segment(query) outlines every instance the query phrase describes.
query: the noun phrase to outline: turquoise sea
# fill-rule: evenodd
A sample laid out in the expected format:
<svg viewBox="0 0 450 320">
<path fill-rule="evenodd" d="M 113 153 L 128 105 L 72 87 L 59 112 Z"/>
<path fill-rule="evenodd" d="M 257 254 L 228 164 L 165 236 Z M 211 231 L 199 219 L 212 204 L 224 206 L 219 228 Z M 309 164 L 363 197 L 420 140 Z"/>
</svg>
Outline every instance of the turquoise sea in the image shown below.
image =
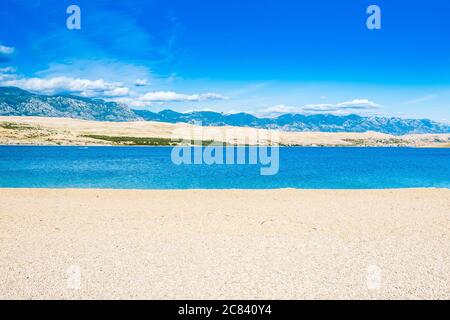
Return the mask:
<svg viewBox="0 0 450 320">
<path fill-rule="evenodd" d="M 243 188 L 248 189 L 282 188 L 339 189 L 396 188 L 429 187 L 450 188 L 450 149 L 414 148 L 371 148 L 337 147 L 324 148 L 318 147 L 284 147 L 279 149 L 279 173 L 274 175 L 260 175 L 260 165 L 251 164 L 241 165 L 174 164 L 171 159 L 171 147 L 78 147 L 0 146 L 0 187 L 53 188 L 103 188 L 126 189 L 185 189 L 190 188 L 213 189 Z"/>
</svg>

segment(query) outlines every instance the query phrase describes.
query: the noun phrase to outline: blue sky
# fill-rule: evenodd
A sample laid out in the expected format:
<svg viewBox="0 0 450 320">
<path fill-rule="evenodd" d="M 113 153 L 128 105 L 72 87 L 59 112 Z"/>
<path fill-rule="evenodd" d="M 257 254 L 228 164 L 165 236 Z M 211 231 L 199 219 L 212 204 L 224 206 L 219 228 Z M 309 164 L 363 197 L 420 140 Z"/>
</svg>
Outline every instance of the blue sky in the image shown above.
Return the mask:
<svg viewBox="0 0 450 320">
<path fill-rule="evenodd" d="M 321 113 L 357 113 L 433 119 L 450 122 L 450 1 L 442 0 L 413 1 L 397 0 L 288 1 L 184 0 L 87 1 L 77 0 L 2 0 L 0 4 L 0 84 L 17 86 L 45 94 L 66 93 L 108 99 L 155 111 L 168 108 L 181 111 L 210 109 L 225 112 L 251 112 L 259 115 L 274 116 L 284 112 Z M 381 9 L 381 30 L 370 30 L 366 27 L 367 7 L 376 3 Z M 81 8 L 81 30 L 68 30 L 66 9 L 73 3 Z"/>
</svg>

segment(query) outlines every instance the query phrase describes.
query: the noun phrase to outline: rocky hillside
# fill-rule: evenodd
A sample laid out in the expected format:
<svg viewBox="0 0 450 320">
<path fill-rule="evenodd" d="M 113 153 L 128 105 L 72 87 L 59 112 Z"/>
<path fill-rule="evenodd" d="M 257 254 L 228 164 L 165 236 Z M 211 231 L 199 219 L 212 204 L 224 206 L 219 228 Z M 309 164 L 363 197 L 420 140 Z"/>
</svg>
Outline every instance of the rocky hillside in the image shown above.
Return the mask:
<svg viewBox="0 0 450 320">
<path fill-rule="evenodd" d="M 286 131 L 341 132 L 363 132 L 372 131 L 390 134 L 398 135 L 418 133 L 450 133 L 450 125 L 438 123 L 427 119 L 405 119 L 393 117 L 367 117 L 359 116 L 354 114 L 342 116 L 327 114 L 304 115 L 302 114 L 285 114 L 275 118 L 260 118 L 246 113 L 230 114 L 224 114 L 213 112 L 202 112 L 180 113 L 169 110 L 165 110 L 158 113 L 140 110 L 134 110 L 135 113 L 147 121 L 157 121 L 175 123 L 179 122 L 198 123 L 209 126 L 221 126 L 226 125 L 251 127 L 269 129 L 278 129 Z"/>
<path fill-rule="evenodd" d="M 35 116 L 75 118 L 79 119 L 103 121 L 124 121 L 141 120 L 129 107 L 113 102 L 108 102 L 98 99 L 93 99 L 68 95 L 57 95 L 51 96 L 34 94 L 18 88 L 12 87 L 0 87 L 0 115 L 7 116 Z"/>
</svg>

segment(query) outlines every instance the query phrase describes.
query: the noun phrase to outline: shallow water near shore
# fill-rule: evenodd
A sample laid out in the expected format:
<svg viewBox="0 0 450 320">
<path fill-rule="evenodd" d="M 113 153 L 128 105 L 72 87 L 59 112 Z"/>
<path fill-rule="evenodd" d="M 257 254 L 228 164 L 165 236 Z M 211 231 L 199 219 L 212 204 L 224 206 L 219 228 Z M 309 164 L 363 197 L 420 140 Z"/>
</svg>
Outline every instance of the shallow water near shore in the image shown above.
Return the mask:
<svg viewBox="0 0 450 320">
<path fill-rule="evenodd" d="M 127 189 L 242 189 L 298 188 L 313 189 L 367 189 L 431 187 L 442 188 L 450 188 L 450 149 L 414 148 L 299 147 L 284 147 L 279 149 L 279 172 L 274 175 L 260 175 L 261 168 L 268 166 L 259 163 L 242 165 L 222 164 L 209 165 L 205 164 L 174 164 L 171 157 L 172 147 L 130 147 L 0 146 L 0 187 L 17 188 L 92 188 Z"/>
</svg>

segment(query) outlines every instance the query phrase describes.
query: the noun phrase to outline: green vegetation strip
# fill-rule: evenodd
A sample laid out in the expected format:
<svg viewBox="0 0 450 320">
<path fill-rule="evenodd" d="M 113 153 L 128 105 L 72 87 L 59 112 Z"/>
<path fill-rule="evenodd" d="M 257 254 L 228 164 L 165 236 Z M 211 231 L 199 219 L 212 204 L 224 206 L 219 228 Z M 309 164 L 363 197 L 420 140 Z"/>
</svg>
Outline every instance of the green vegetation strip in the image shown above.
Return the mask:
<svg viewBox="0 0 450 320">
<path fill-rule="evenodd" d="M 407 141 L 400 139 L 392 138 L 388 138 L 390 139 L 377 139 L 373 141 L 366 140 L 362 139 L 343 139 L 343 141 L 345 141 L 354 145 L 355 146 L 361 146 L 378 144 L 385 145 L 403 145 L 407 144 Z"/>
<path fill-rule="evenodd" d="M 6 122 L 1 122 L 0 125 L 1 128 L 12 130 L 23 130 L 38 129 L 38 128 L 25 124 L 16 123 Z"/>
<path fill-rule="evenodd" d="M 115 144 L 124 145 L 147 146 L 170 146 L 179 145 L 184 141 L 181 139 L 157 138 L 155 137 L 139 137 L 117 136 L 93 135 L 82 135 L 82 137 L 90 138 L 100 140 L 111 142 Z M 205 146 L 208 145 L 224 145 L 224 143 L 212 140 L 205 140 L 201 141 L 201 145 Z M 196 145 L 200 145 L 199 141 L 194 141 L 190 144 Z"/>
</svg>

